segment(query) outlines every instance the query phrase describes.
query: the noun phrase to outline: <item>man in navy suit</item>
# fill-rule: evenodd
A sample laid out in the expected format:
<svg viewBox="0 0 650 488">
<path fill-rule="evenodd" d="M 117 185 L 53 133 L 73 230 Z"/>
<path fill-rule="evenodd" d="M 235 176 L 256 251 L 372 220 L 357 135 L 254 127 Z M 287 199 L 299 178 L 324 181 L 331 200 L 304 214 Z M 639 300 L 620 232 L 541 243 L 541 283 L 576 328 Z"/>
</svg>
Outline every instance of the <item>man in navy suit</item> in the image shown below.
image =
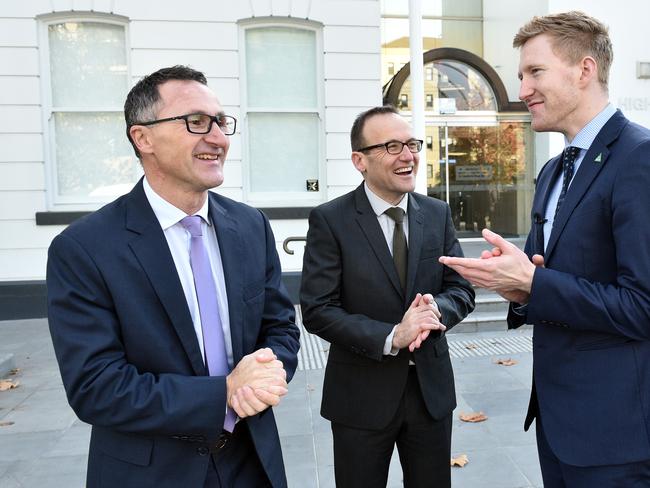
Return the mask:
<svg viewBox="0 0 650 488">
<path fill-rule="evenodd" d="M 524 252 L 486 229 L 483 236 L 494 248 L 475 260 L 444 257 L 440 259 L 475 284 L 495 290 L 512 302 L 507 321 L 511 329 L 526 323 L 534 324 L 533 365 L 533 389 L 525 426 L 526 430 L 536 417 L 537 444 L 545 487 L 650 487 L 650 143 L 650 131 L 629 121 L 608 102 L 607 84 L 613 51 L 606 27 L 597 20 L 577 11 L 534 18 L 515 35 L 514 46 L 521 48 L 519 75 L 521 81 L 520 98 L 528 105 L 534 130 L 562 132 L 567 145 L 563 154 L 550 160 L 540 171 L 532 211 L 532 226 Z"/>
<path fill-rule="evenodd" d="M 225 114 L 202 73 L 183 66 L 162 69 L 140 80 L 129 93 L 125 106 L 127 133 L 146 175 L 130 192 L 66 229 L 53 240 L 49 253 L 47 276 L 50 331 L 69 402 L 80 419 L 92 425 L 87 474 L 87 487 L 176 487 L 287 486 L 273 406 L 278 404 L 297 365 L 299 333 L 295 325 L 293 307 L 281 283 L 281 270 L 269 222 L 260 211 L 207 191 L 223 183 L 223 167 L 236 121 Z M 194 244 L 208 257 L 205 265 L 198 268 Z M 215 350 L 225 372 L 212 370 Z M 198 226 L 196 234 L 184 225 L 188 218 Z"/>
</svg>

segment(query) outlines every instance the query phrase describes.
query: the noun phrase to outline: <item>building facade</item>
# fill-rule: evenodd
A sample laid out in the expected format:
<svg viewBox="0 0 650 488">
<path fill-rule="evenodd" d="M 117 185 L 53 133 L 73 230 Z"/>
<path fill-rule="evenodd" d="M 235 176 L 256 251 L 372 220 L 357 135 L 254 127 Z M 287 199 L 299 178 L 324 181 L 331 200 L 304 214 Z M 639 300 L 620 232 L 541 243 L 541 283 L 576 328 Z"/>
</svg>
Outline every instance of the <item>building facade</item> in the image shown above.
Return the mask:
<svg viewBox="0 0 650 488">
<path fill-rule="evenodd" d="M 225 183 L 216 191 L 264 210 L 270 218 L 288 284 L 295 289 L 299 279 L 309 209 L 355 188 L 362 180 L 350 162 L 349 130 L 356 114 L 372 106 L 391 101 L 410 118 L 408 0 L 249 0 L 241 2 L 203 0 L 182 4 L 169 0 L 34 0 L 0 3 L 0 319 L 44 316 L 45 268 L 49 243 L 67 224 L 129 190 L 143 173 L 126 139 L 122 108 L 127 91 L 140 77 L 167 65 L 186 64 L 204 72 L 226 112 L 238 119 L 225 169 Z M 429 0 L 422 2 L 425 87 L 425 144 L 420 171 L 427 171 L 427 194 L 450 203 L 457 230 L 465 242 L 473 242 L 484 225 L 515 239 L 527 233 L 535 174 L 548 158 L 560 150 L 564 142 L 558 134 L 532 134 L 526 109 L 518 102 L 517 53 L 510 45 L 517 28 L 534 15 L 569 9 L 581 9 L 608 23 L 616 51 L 610 86 L 611 100 L 631 119 L 650 127 L 649 73 L 650 51 L 638 36 L 649 37 L 642 22 L 650 13 L 650 5 L 640 0 L 621 0 L 630 7 L 616 10 L 601 1 Z"/>
</svg>

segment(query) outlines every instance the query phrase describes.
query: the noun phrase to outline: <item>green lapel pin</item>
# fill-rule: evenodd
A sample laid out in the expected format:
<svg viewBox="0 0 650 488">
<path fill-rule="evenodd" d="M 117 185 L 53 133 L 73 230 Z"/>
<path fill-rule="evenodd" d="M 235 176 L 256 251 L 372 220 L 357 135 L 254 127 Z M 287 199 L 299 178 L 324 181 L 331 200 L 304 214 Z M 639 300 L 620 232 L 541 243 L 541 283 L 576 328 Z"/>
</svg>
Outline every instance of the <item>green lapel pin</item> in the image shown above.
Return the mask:
<svg viewBox="0 0 650 488">
<path fill-rule="evenodd" d="M 594 158 L 594 162 L 598 163 L 602 162 L 602 153 L 599 153 L 595 159 Z"/>
</svg>

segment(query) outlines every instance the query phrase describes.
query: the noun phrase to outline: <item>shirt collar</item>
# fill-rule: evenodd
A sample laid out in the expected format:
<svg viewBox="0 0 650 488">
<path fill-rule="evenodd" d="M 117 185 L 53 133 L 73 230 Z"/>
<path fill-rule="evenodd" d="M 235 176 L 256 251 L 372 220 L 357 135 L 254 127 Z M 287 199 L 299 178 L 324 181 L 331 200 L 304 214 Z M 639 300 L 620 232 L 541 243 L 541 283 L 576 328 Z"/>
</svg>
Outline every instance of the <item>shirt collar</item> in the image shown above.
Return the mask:
<svg viewBox="0 0 650 488">
<path fill-rule="evenodd" d="M 145 175 L 143 182 L 143 186 L 145 194 L 163 230 L 164 231 L 174 225 L 188 215 L 167 201 L 155 192 L 148 182 Z M 210 221 L 208 218 L 208 199 L 207 197 L 202 207 L 194 214 L 200 216 L 210 225 Z"/>
<path fill-rule="evenodd" d="M 395 206 L 403 209 L 406 215 L 408 206 L 408 194 L 405 194 L 401 201 L 397 205 L 393 205 L 387 202 L 373 192 L 364 181 L 364 189 L 367 197 L 373 210 L 377 216 L 381 215 L 389 208 Z"/>
<path fill-rule="evenodd" d="M 588 150 L 591 146 L 597 135 L 610 118 L 615 114 L 616 108 L 609 102 L 606 107 L 589 122 L 586 126 L 582 128 L 570 143 L 565 137 L 565 147 L 570 145 L 582 149 Z"/>
</svg>

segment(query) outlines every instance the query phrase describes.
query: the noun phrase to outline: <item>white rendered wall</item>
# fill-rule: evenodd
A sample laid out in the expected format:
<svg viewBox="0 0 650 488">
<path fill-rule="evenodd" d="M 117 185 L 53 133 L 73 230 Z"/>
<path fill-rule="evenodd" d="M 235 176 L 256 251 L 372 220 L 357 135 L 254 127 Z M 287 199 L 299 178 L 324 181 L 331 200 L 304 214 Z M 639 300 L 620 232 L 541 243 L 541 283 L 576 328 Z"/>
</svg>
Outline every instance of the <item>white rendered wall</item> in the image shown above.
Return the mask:
<svg viewBox="0 0 650 488">
<path fill-rule="evenodd" d="M 36 16 L 64 12 L 117 14 L 129 18 L 130 64 L 132 83 L 156 69 L 174 64 L 187 64 L 204 72 L 226 111 L 240 118 L 240 83 L 237 20 L 256 17 L 289 17 L 323 23 L 324 106 L 326 196 L 329 200 L 354 188 L 362 180 L 350 163 L 349 131 L 354 117 L 360 112 L 381 102 L 380 63 L 380 9 L 378 0 L 253 0 L 237 2 L 221 0 L 196 0 L 189 2 L 165 0 L 31 0 L 27 2 L 4 1 L 0 3 L 0 281 L 44 280 L 47 249 L 53 237 L 62 230 L 64 226 L 36 226 L 34 213 L 47 211 L 45 154 L 42 121 L 39 51 Z M 294 244 L 295 254 L 291 257 L 282 251 L 281 243 L 287 236 L 305 236 L 308 222 L 304 220 L 273 220 L 272 224 L 284 271 L 298 271 L 302 265 L 302 245 Z M 231 138 L 231 147 L 225 169 L 225 183 L 217 192 L 239 201 L 243 196 L 242 153 L 241 138 L 238 134 Z M 197 38 L 203 40 L 199 50 L 196 46 Z"/>
</svg>

